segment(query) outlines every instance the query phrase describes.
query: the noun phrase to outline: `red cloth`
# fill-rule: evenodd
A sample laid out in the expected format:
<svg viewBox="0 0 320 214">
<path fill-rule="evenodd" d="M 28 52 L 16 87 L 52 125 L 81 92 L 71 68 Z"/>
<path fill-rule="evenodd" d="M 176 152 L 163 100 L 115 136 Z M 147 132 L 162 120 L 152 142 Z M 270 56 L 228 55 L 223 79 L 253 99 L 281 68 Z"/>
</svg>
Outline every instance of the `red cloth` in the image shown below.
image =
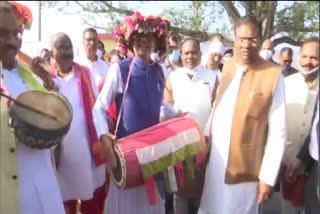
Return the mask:
<svg viewBox="0 0 320 214">
<path fill-rule="evenodd" d="M 16 18 L 20 29 L 22 33 L 23 29 L 23 25 L 24 25 L 26 29 L 30 29 L 33 21 L 33 19 L 31 11 L 28 7 L 22 4 L 18 3 L 15 1 L 10 1 L 10 2 L 13 6 L 13 12 Z"/>
<path fill-rule="evenodd" d="M 145 179 L 144 178 L 144 183 L 148 197 L 149 201 L 151 205 L 155 205 L 156 204 L 156 200 L 155 185 L 155 181 L 153 176 L 150 177 Z"/>
<path fill-rule="evenodd" d="M 281 181 L 283 198 L 286 200 L 290 201 L 295 207 L 299 207 L 303 206 L 304 199 L 303 194 L 304 189 L 304 185 L 306 178 L 307 177 L 303 175 L 299 175 L 297 176 L 295 181 L 291 184 L 288 183 L 285 178 L 284 174 L 285 173 L 281 173 Z M 283 171 L 284 172 L 285 172 L 285 167 Z"/>
<path fill-rule="evenodd" d="M 180 188 L 181 190 L 184 186 L 184 178 L 183 163 L 181 160 L 179 163 L 177 163 L 174 167 L 178 182 Z"/>
<path fill-rule="evenodd" d="M 103 212 L 104 206 L 104 202 L 106 198 L 105 184 L 103 186 L 95 190 L 97 191 L 94 192 L 94 196 L 92 199 L 84 201 L 81 201 L 80 210 L 81 214 L 102 214 Z M 77 214 L 77 201 L 75 200 L 70 200 L 63 203 L 66 211 L 66 214 Z"/>
<path fill-rule="evenodd" d="M 114 100 L 109 107 L 107 111 L 108 123 L 109 132 L 113 134 L 114 134 L 116 121 L 116 105 Z"/>
</svg>

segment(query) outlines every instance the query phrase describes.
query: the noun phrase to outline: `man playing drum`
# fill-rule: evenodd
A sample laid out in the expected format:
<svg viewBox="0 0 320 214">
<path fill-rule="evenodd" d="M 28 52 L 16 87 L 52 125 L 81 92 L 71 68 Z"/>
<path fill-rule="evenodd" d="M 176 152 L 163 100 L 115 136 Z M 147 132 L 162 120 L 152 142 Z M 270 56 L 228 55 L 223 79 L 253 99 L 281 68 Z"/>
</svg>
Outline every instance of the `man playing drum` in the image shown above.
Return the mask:
<svg viewBox="0 0 320 214">
<path fill-rule="evenodd" d="M 7 100 L 1 97 L 1 117 L 0 146 L 0 213 L 21 214 L 61 214 L 65 213 L 57 182 L 51 162 L 49 149 L 32 149 L 21 143 L 16 143 L 15 138 L 11 129 L 8 125 L 9 121 Z M 30 72 L 23 67 L 21 60 L 16 60 L 16 56 L 20 48 L 22 31 L 22 23 L 18 23 L 17 20 L 23 20 L 27 24 L 31 24 L 32 20 L 32 16 L 30 10 L 26 7 L 16 3 L 11 4 L 0 2 L 0 52 L 1 92 L 15 98 L 23 92 L 30 90 L 45 90 L 33 77 Z"/>
<path fill-rule="evenodd" d="M 105 160 L 100 151 L 100 146 L 93 123 L 92 116 L 92 109 L 98 93 L 93 76 L 89 69 L 74 62 L 73 59 L 74 55 L 70 38 L 65 33 L 56 33 L 51 40 L 51 46 L 54 63 L 52 64 L 50 74 L 42 69 L 38 65 L 41 60 L 38 58 L 34 59 L 33 64 L 35 68 L 35 72 L 47 80 L 48 84 L 55 85 L 59 92 L 65 96 L 71 104 L 73 111 L 73 118 L 70 129 L 57 150 L 57 175 L 66 212 L 72 214 L 76 213 L 77 200 L 81 199 L 81 207 L 80 209 L 82 214 L 97 214 L 102 212 L 105 195 L 105 190 L 104 186 L 105 178 Z"/>
<path fill-rule="evenodd" d="M 97 99 L 93 111 L 95 125 L 100 141 L 104 148 L 107 155 L 107 168 L 116 168 L 116 161 L 113 149 L 113 138 L 109 135 L 106 116 L 105 112 L 115 99 L 118 115 L 122 104 L 122 99 L 126 87 L 126 95 L 123 104 L 123 110 L 120 118 L 118 130 L 116 137 L 121 138 L 134 133 L 145 129 L 159 123 L 160 109 L 162 101 L 164 82 L 164 78 L 160 64 L 152 62 L 151 55 L 154 52 L 158 52 L 161 57 L 166 51 L 165 43 L 166 35 L 166 31 L 169 25 L 168 21 L 160 19 L 159 23 L 154 25 L 154 16 L 143 17 L 137 12 L 126 19 L 130 21 L 123 24 L 126 33 L 117 28 L 116 33 L 120 45 L 129 49 L 134 52 L 135 57 L 125 59 L 111 65 L 109 72 L 101 92 Z M 156 188 L 156 205 L 150 205 L 144 185 L 123 190 L 118 189 L 115 184 L 111 180 L 108 196 L 105 205 L 104 214 L 123 214 L 165 214 L 164 201 L 160 196 L 158 188 Z M 131 79 L 125 88 L 128 75 Z M 135 24 L 130 26 L 130 22 Z M 128 24 L 126 29 L 125 24 Z"/>
</svg>

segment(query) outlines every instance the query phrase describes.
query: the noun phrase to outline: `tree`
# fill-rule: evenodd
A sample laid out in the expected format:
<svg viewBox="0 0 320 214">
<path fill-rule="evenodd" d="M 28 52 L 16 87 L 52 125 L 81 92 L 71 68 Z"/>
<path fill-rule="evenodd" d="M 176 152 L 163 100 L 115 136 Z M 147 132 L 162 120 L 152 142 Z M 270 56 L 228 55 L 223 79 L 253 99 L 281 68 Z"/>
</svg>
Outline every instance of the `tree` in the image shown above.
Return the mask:
<svg viewBox="0 0 320 214">
<path fill-rule="evenodd" d="M 319 34 L 319 10 L 320 10 L 319 6 L 319 2 L 313 1 L 309 1 L 305 2 L 294 2 L 292 6 L 284 9 L 280 11 L 276 14 L 276 20 L 277 24 L 275 32 L 279 32 L 284 31 L 288 33 L 290 37 L 300 40 L 304 38 L 306 34 L 311 34 L 309 33 L 315 32 L 315 34 Z"/>
<path fill-rule="evenodd" d="M 167 17 L 171 21 L 171 25 L 174 26 L 174 30 L 181 34 L 198 38 L 204 41 L 209 40 L 213 35 L 213 33 L 219 33 L 223 35 L 227 38 L 230 38 L 232 34 L 230 29 L 225 26 L 218 28 L 214 28 L 214 23 L 216 23 L 223 18 L 224 9 L 219 2 L 213 1 L 190 1 L 185 4 L 185 8 L 181 9 L 173 8 L 167 9 L 163 11 L 163 15 Z M 191 26 L 188 28 L 184 27 L 186 26 Z"/>
<path fill-rule="evenodd" d="M 286 32 L 290 35 L 287 37 L 283 37 L 281 41 L 287 42 L 293 45 L 300 44 L 296 40 L 300 40 L 310 33 L 319 32 L 319 3 L 315 1 L 286 3 L 292 4 L 280 10 L 279 1 L 222 1 L 218 2 L 188 1 L 184 9 L 168 9 L 163 12 L 171 21 L 173 30 L 183 35 L 194 37 L 204 41 L 209 40 L 213 33 L 211 28 L 226 14 L 232 26 L 241 16 L 250 14 L 256 16 L 262 23 L 262 38 L 269 38 L 281 32 Z M 112 26 L 119 25 L 124 16 L 131 15 L 134 11 L 122 4 L 117 8 L 112 1 L 100 1 L 88 2 L 74 1 L 80 8 L 80 14 L 84 22 L 97 28 L 103 28 L 110 32 L 112 31 Z M 224 25 L 223 28 L 213 30 L 222 34 L 230 41 L 231 33 L 231 28 Z M 97 17 L 109 21 L 98 23 Z M 60 7 L 60 11 L 65 11 L 65 7 Z M 143 4 L 144 0 L 139 2 Z M 97 14 L 100 16 L 92 16 Z M 277 39 L 273 42 L 277 43 Z"/>
</svg>

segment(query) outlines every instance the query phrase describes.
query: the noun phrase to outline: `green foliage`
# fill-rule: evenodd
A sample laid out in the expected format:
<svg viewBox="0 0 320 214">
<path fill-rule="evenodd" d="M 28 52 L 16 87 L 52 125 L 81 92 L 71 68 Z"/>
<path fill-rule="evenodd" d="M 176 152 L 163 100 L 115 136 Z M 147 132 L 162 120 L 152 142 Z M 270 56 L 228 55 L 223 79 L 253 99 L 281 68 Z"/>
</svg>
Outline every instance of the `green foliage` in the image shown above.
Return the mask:
<svg viewBox="0 0 320 214">
<path fill-rule="evenodd" d="M 281 10 L 276 10 L 274 16 L 269 6 L 270 1 L 256 1 L 252 2 L 246 1 L 232 1 L 231 9 L 231 11 L 238 11 L 238 13 L 243 15 L 244 10 L 248 13 L 253 14 L 263 19 L 267 19 L 274 18 L 273 33 L 283 32 L 287 32 L 289 36 L 296 40 L 301 40 L 311 32 L 315 33 L 319 33 L 319 2 L 315 1 L 308 1 L 300 2 L 296 1 L 292 4 Z M 179 28 L 184 32 L 195 32 L 220 33 L 227 38 L 232 38 L 232 32 L 230 26 L 225 25 L 219 28 L 217 24 L 223 19 L 228 19 L 226 11 L 221 2 L 215 1 L 184 1 L 183 4 L 179 4 L 174 8 L 167 8 L 162 14 L 170 20 L 172 26 Z M 108 7 L 115 3 L 111 1 L 79 1 L 78 4 L 80 4 L 78 13 L 82 19 L 84 23 L 91 25 L 95 27 L 104 29 L 108 32 L 112 32 L 115 25 L 119 25 L 125 15 L 122 10 L 128 9 L 134 10 L 138 10 L 141 5 L 148 1 L 137 1 L 134 8 L 126 8 L 127 2 L 122 2 L 116 11 Z M 76 4 L 76 2 L 68 1 L 59 2 L 45 1 L 41 1 L 42 8 L 54 8 L 63 13 L 68 13 L 68 4 Z"/>
<path fill-rule="evenodd" d="M 210 1 L 192 1 L 188 2 L 185 8 L 178 9 L 180 8 L 172 8 L 164 10 L 163 15 L 167 17 L 171 22 L 173 26 L 181 28 L 185 28 L 189 30 L 200 31 L 210 32 L 212 33 L 216 31 L 213 24 L 221 17 L 223 13 L 223 9 L 218 2 Z"/>
<path fill-rule="evenodd" d="M 278 31 L 284 31 L 288 33 L 291 38 L 298 40 L 304 39 L 307 34 L 313 33 L 311 32 L 318 33 L 319 31 L 319 7 L 320 3 L 316 1 L 308 1 L 306 2 L 294 2 L 292 6 L 284 9 L 276 13 L 276 27 Z"/>
</svg>

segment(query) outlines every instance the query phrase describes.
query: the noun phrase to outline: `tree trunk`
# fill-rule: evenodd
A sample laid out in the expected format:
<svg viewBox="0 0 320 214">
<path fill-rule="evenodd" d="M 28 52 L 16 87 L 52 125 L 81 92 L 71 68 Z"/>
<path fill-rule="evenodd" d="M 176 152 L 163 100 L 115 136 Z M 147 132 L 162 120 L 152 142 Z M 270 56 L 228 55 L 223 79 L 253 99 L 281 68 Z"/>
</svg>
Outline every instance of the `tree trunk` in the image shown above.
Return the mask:
<svg viewBox="0 0 320 214">
<path fill-rule="evenodd" d="M 269 1 L 267 7 L 268 7 L 267 12 L 266 18 L 265 16 L 266 22 L 265 29 L 263 30 L 264 34 L 262 34 L 263 38 L 265 39 L 269 38 L 273 35 L 274 29 L 274 19 L 277 5 L 277 1 Z"/>
</svg>

